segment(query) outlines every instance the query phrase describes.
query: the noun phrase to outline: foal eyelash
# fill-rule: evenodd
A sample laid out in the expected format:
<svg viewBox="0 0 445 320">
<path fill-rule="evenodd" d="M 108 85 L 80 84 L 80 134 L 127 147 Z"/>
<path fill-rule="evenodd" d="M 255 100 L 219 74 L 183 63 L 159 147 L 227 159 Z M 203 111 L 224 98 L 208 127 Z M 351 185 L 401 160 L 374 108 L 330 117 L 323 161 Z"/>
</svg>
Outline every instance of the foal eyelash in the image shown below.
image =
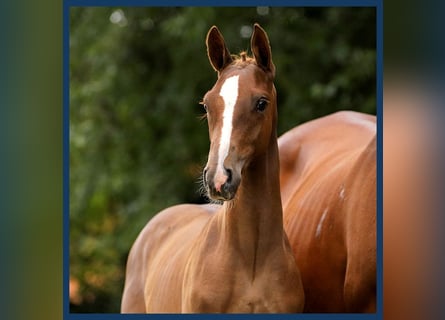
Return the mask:
<svg viewBox="0 0 445 320">
<path fill-rule="evenodd" d="M 204 113 L 197 118 L 201 121 L 207 119 L 207 112 Z M 198 102 L 199 105 L 204 106 L 205 104 L 203 100 L 202 100 Z"/>
</svg>

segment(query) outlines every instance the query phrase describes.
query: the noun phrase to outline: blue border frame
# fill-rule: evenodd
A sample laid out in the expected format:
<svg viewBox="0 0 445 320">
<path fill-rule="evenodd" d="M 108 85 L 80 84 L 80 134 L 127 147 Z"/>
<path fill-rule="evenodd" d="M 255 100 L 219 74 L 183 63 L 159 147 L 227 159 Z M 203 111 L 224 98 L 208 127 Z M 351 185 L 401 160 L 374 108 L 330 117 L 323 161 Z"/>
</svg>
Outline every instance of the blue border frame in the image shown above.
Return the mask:
<svg viewBox="0 0 445 320">
<path fill-rule="evenodd" d="M 383 317 L 383 263 L 383 0 L 379 0 L 376 7 L 377 12 L 376 16 L 377 20 L 376 27 L 376 50 L 377 54 L 376 65 L 376 87 L 377 119 L 377 285 L 377 314 L 381 320 Z"/>
<path fill-rule="evenodd" d="M 70 125 L 69 118 L 69 74 L 70 76 L 69 67 L 70 56 L 69 53 L 69 40 L 70 6 L 66 3 L 69 1 L 64 1 L 63 6 L 63 41 L 62 39 L 63 47 L 63 110 L 62 114 L 63 120 L 63 192 L 63 274 L 63 319 L 68 319 L 70 307 L 69 302 L 69 248 L 69 237 L 70 233 L 69 214 L 69 203 L 70 197 L 69 180 L 70 182 L 69 171 L 70 166 L 69 157 L 69 129 Z"/>
<path fill-rule="evenodd" d="M 64 0 L 64 6 L 118 6 L 128 7 L 137 6 L 141 7 L 148 6 L 156 6 L 160 7 L 175 6 L 210 6 L 233 7 L 244 7 L 267 6 L 284 7 L 288 6 L 311 7 L 327 7 L 331 6 L 342 7 L 378 7 L 382 0 L 278 0 L 274 1 L 270 0 L 225 0 L 218 2 L 215 0 L 206 1 L 200 0 L 188 0 L 184 1 L 172 0 L 164 0 L 162 1 L 156 0 L 78 0 Z"/>
<path fill-rule="evenodd" d="M 64 267 L 63 274 L 63 319 L 84 320 L 91 319 L 95 320 L 110 319 L 144 319 L 151 317 L 162 319 L 176 319 L 180 317 L 196 318 L 243 319 L 257 317 L 264 319 L 278 319 L 296 317 L 300 319 L 327 319 L 334 320 L 363 319 L 383 319 L 383 0 L 300 0 L 296 1 L 286 0 L 269 1 L 263 0 L 244 0 L 240 1 L 228 0 L 218 3 L 200 0 L 188 1 L 165 0 L 161 3 L 157 0 L 64 0 L 63 5 L 63 263 Z M 171 314 L 155 315 L 133 314 L 94 314 L 70 313 L 69 296 L 69 202 L 70 195 L 69 182 L 69 59 L 69 26 L 70 8 L 77 6 L 200 6 L 231 6 L 238 7 L 259 5 L 280 6 L 302 6 L 315 7 L 319 6 L 356 7 L 376 7 L 376 92 L 377 114 L 377 293 L 377 309 L 375 314 L 267 314 L 258 315 L 218 314 L 212 315 L 200 314 L 187 314 L 181 315 Z"/>
</svg>

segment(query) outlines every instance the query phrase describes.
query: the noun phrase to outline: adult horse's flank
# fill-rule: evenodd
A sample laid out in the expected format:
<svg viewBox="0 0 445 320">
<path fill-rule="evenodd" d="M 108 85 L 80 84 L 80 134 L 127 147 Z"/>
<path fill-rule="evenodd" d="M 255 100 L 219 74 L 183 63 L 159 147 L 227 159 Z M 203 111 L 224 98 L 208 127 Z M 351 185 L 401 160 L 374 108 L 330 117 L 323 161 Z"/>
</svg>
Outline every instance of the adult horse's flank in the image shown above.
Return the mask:
<svg viewBox="0 0 445 320">
<path fill-rule="evenodd" d="M 203 180 L 210 198 L 224 201 L 224 205 L 180 205 L 166 209 L 151 220 L 140 233 L 129 254 L 121 311 L 127 313 L 158 312 L 301 312 L 304 304 L 304 295 L 298 268 L 283 227 L 283 217 L 280 190 L 278 149 L 276 131 L 277 113 L 276 94 L 273 82 L 275 72 L 268 37 L 261 27 L 255 24 L 251 40 L 252 58 L 243 53 L 237 58 L 231 56 L 217 27 L 210 28 L 206 41 L 210 63 L 218 73 L 218 78 L 212 89 L 208 91 L 203 100 L 207 113 L 210 141 L 210 150 Z"/>
<path fill-rule="evenodd" d="M 305 292 L 305 312 L 375 312 L 376 306 L 376 125 L 374 116 L 348 111 L 343 111 L 305 123 L 289 131 L 279 138 L 280 162 L 280 174 L 285 228 L 298 263 Z"/>
</svg>

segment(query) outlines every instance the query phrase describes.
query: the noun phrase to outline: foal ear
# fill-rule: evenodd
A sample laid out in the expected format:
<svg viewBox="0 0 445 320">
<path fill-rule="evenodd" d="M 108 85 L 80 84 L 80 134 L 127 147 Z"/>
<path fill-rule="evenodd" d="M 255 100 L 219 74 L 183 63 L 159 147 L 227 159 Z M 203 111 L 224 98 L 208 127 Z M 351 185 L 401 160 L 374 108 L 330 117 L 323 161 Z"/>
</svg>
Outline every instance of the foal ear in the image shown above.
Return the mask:
<svg viewBox="0 0 445 320">
<path fill-rule="evenodd" d="M 229 51 L 226 46 L 224 39 L 222 35 L 216 26 L 210 28 L 207 34 L 206 41 L 207 51 L 210 62 L 215 71 L 220 72 L 228 65 L 232 62 L 232 58 Z"/>
<path fill-rule="evenodd" d="M 254 30 L 251 39 L 251 46 L 252 52 L 255 58 L 257 65 L 267 72 L 269 72 L 274 78 L 275 74 L 275 67 L 272 61 L 272 55 L 268 37 L 265 31 L 260 26 L 257 22 L 254 25 Z"/>
</svg>

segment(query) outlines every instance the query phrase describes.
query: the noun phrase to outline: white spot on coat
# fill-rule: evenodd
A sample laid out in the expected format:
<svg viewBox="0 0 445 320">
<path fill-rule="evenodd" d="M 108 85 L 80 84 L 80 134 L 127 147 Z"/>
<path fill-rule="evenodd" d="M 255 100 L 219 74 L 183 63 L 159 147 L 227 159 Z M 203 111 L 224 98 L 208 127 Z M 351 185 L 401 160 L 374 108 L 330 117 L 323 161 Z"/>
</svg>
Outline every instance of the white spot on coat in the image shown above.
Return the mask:
<svg viewBox="0 0 445 320">
<path fill-rule="evenodd" d="M 328 212 L 328 209 L 326 208 L 323 213 L 321 217 L 316 230 L 316 235 L 314 235 L 318 238 L 320 236 L 322 229 L 324 221 Z"/>
<path fill-rule="evenodd" d="M 341 200 L 344 200 L 345 196 L 345 189 L 343 185 L 340 191 L 339 196 Z"/>
</svg>

